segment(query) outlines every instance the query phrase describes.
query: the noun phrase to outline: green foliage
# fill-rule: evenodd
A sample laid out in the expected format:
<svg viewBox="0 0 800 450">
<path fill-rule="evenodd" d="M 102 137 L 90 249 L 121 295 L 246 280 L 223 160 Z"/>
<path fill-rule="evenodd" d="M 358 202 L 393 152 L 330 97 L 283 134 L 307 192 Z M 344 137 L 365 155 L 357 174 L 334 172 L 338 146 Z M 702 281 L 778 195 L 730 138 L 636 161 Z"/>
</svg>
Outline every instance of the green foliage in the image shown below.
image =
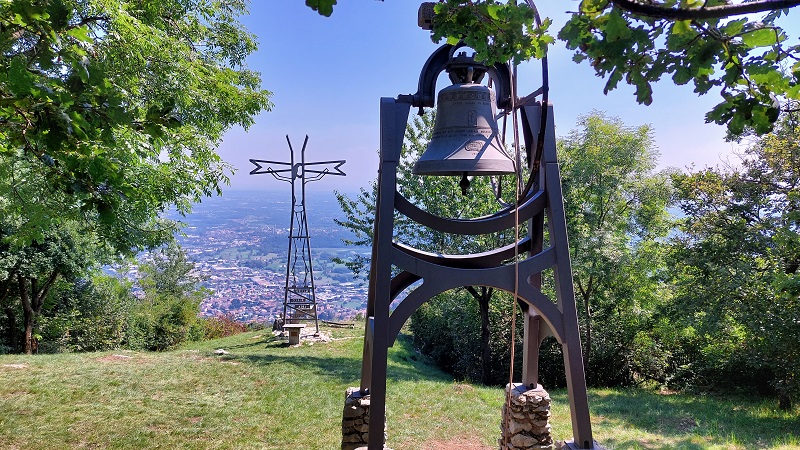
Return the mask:
<svg viewBox="0 0 800 450">
<path fill-rule="evenodd" d="M 40 240 L 24 245 L 15 245 L 9 236 L 13 236 L 17 228 L 9 221 L 2 221 L 0 225 L 0 294 L 6 318 L 5 330 L 6 340 L 11 346 L 16 346 L 19 341 L 17 334 L 22 330 L 21 346 L 26 353 L 31 353 L 42 338 L 34 336 L 35 327 L 52 287 L 61 279 L 71 283 L 85 273 L 87 267 L 98 261 L 100 245 L 96 242 L 96 236 L 79 227 L 73 222 L 68 222 L 61 226 L 45 230 Z M 21 315 L 22 321 L 17 321 Z"/>
<path fill-rule="evenodd" d="M 218 335 L 244 329 L 245 325 L 236 323 L 229 318 L 202 320 L 198 318 L 199 305 L 209 292 L 198 285 L 199 279 L 193 272 L 194 264 L 187 260 L 184 252 L 173 244 L 149 255 L 150 260 L 137 266 L 141 276 L 135 285 L 125 279 L 82 270 L 89 263 L 80 252 L 71 246 L 55 255 L 72 256 L 81 271 L 72 273 L 65 270 L 63 264 L 52 266 L 60 261 L 51 254 L 28 247 L 11 254 L 14 258 L 29 254 L 28 266 L 38 262 L 40 270 L 59 270 L 59 276 L 53 278 L 52 289 L 36 284 L 36 272 L 26 276 L 29 306 L 23 301 L 16 285 L 16 272 L 9 289 L 8 279 L 0 278 L 0 295 L 5 291 L 8 295 L 0 298 L 5 320 L 0 321 L 0 343 L 16 351 L 22 341 L 18 337 L 24 330 L 27 335 L 38 335 L 39 352 L 76 352 L 105 350 L 121 348 L 160 350 L 168 349 L 187 341 L 204 339 L 206 332 Z M 59 241 L 44 241 L 57 250 L 65 239 L 63 235 Z M 0 252 L 0 268 L 11 259 L 3 259 L 7 254 Z M 82 249 L 92 249 L 91 244 Z"/>
<path fill-rule="evenodd" d="M 414 315 L 410 328 L 414 336 L 414 346 L 430 358 L 443 370 L 452 374 L 456 379 L 479 380 L 481 375 L 480 334 L 475 331 L 480 329 L 480 321 L 475 300 L 466 291 L 460 290 L 440 295 L 423 305 Z M 490 364 L 501 372 L 503 367 Z"/>
<path fill-rule="evenodd" d="M 138 301 L 131 293 L 131 283 L 112 276 L 97 274 L 86 280 L 82 280 L 72 283 L 63 283 L 59 286 L 41 318 L 39 326 L 43 338 L 39 352 L 75 352 L 108 350 L 122 348 L 127 339 L 129 315 Z"/>
<path fill-rule="evenodd" d="M 707 169 L 696 173 L 674 175 L 681 207 L 686 216 L 681 225 L 681 234 L 675 237 L 673 253 L 670 258 L 672 279 L 675 286 L 675 301 L 662 313 L 676 328 L 673 345 L 677 347 L 675 364 L 680 368 L 681 376 L 674 381 L 678 384 L 734 388 L 741 385 L 757 386 L 763 391 L 774 391 L 782 395 L 800 392 L 800 355 L 795 345 L 800 339 L 798 275 L 800 264 L 799 208 L 797 187 L 800 183 L 800 157 L 798 117 L 795 112 L 783 118 L 774 132 L 757 139 L 745 152 L 740 170 Z"/>
<path fill-rule="evenodd" d="M 596 385 L 612 386 L 629 384 L 638 379 L 663 377 L 664 366 L 660 355 L 650 352 L 654 349 L 650 332 L 653 311 L 667 294 L 662 285 L 664 248 L 663 240 L 673 224 L 665 207 L 671 202 L 671 188 L 668 173 L 652 173 L 657 156 L 652 140 L 652 129 L 648 126 L 628 127 L 617 118 L 609 118 L 597 111 L 579 118 L 578 127 L 558 143 L 558 154 L 562 170 L 562 179 L 575 289 L 583 335 L 585 367 L 588 383 Z"/>
<path fill-rule="evenodd" d="M 199 305 L 208 292 L 205 288 L 199 286 L 199 278 L 193 275 L 194 264 L 186 259 L 185 253 L 176 245 L 172 244 L 152 254 L 152 261 L 140 265 L 141 276 L 139 283 L 144 296 L 131 312 L 129 325 L 127 346 L 131 348 L 162 351 L 175 347 L 187 341 L 200 340 L 204 337 L 204 324 L 198 319 Z"/>
<path fill-rule="evenodd" d="M 582 0 L 578 12 L 573 13 L 557 36 L 575 53 L 575 62 L 588 61 L 600 77 L 606 78 L 605 93 L 615 89 L 621 80 L 635 87 L 636 102 L 647 105 L 653 102 L 653 84 L 668 75 L 678 86 L 693 82 L 695 92 L 701 95 L 718 88 L 723 100 L 706 114 L 706 121 L 726 125 L 734 137 L 750 130 L 760 135 L 770 132 L 786 102 L 800 100 L 800 45 L 792 43 L 788 35 L 778 24 L 777 19 L 788 14 L 789 8 L 769 1 L 736 3 L 719 0 L 703 1 L 691 0 L 656 2 L 632 0 Z M 435 4 L 432 39 L 436 43 L 445 38 L 450 45 L 462 41 L 477 51 L 477 59 L 489 64 L 512 62 L 516 64 L 534 58 L 543 58 L 554 40 L 548 33 L 550 18 L 536 26 L 534 19 L 535 13 L 527 1 L 469 0 L 443 0 Z M 753 14 L 740 18 L 744 13 L 761 13 L 760 18 Z M 309 6 L 317 2 L 308 0 Z"/>
<path fill-rule="evenodd" d="M 547 19 L 540 24 L 535 24 L 536 12 L 524 2 L 518 5 L 514 2 L 502 3 L 495 0 L 489 0 L 476 2 L 467 0 L 446 0 L 435 5 L 434 10 L 432 40 L 437 43 L 444 39 L 451 45 L 463 40 L 465 44 L 476 51 L 475 59 L 488 65 L 510 62 L 517 64 L 532 58 L 542 59 L 546 54 L 548 46 L 554 42 L 553 37 L 547 33 L 552 20 Z"/>
<path fill-rule="evenodd" d="M 247 12 L 245 0 L 170 0 L 132 5 L 122 0 L 24 0 L 0 3 L 0 168 L 5 176 L 0 183 L 0 214 L 19 224 L 13 240 L 23 245 L 41 238 L 44 231 L 68 218 L 89 225 L 119 252 L 157 246 L 173 237 L 174 226 L 159 219 L 159 214 L 170 207 L 186 213 L 193 201 L 219 191 L 230 169 L 214 151 L 225 130 L 235 125 L 250 126 L 254 115 L 269 107 L 268 92 L 261 90 L 259 75 L 245 68 L 244 59 L 256 49 L 255 38 L 240 25 L 236 17 Z"/>
<path fill-rule="evenodd" d="M 719 17 L 676 20 L 654 14 L 638 14 L 612 2 L 582 1 L 580 12 L 572 16 L 558 35 L 570 49 L 576 50 L 575 61 L 589 60 L 598 75 L 608 79 L 604 92 L 612 91 L 622 79 L 636 87 L 637 102 L 649 105 L 653 100 L 651 84 L 669 75 L 675 83 L 681 85 L 693 82 L 696 92 L 702 95 L 716 87 L 724 99 L 705 116 L 707 121 L 727 125 L 731 135 L 739 135 L 749 128 L 760 134 L 769 132 L 778 117 L 782 100 L 787 101 L 800 99 L 800 81 L 795 70 L 787 70 L 786 62 L 797 60 L 800 46 L 789 44 L 788 37 L 775 21 L 787 12 L 783 10 L 773 11 L 759 18 L 731 18 Z M 696 4 L 681 4 L 682 10 L 691 11 L 701 6 L 720 6 L 722 2 Z M 671 10 L 672 3 L 656 5 L 665 13 Z"/>
<path fill-rule="evenodd" d="M 199 340 L 203 337 L 203 325 L 198 321 L 197 314 L 200 301 L 190 298 L 177 298 L 169 296 L 158 296 L 154 298 L 147 298 L 133 309 L 128 326 L 127 344 L 128 348 L 156 351 L 168 350 L 188 341 Z"/>
<path fill-rule="evenodd" d="M 321 15 L 329 17 L 333 11 L 333 6 L 337 4 L 337 0 L 306 0 L 306 5 L 312 9 L 316 11 Z"/>
</svg>

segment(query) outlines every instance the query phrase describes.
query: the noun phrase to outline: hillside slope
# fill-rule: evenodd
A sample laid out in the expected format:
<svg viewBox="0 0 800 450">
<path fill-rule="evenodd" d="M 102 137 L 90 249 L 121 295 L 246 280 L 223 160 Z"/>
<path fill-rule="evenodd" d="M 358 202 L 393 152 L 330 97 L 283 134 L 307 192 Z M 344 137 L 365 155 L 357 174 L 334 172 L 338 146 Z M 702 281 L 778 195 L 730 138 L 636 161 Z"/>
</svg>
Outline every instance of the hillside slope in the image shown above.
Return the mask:
<svg viewBox="0 0 800 450">
<path fill-rule="evenodd" d="M 0 449 L 54 449 L 79 448 L 128 449 L 137 448 L 242 449 L 338 449 L 340 442 L 340 427 L 345 388 L 359 384 L 362 340 L 360 330 L 325 329 L 335 340 L 291 348 L 268 332 L 252 333 L 201 343 L 165 353 L 113 352 L 30 356 L 0 355 Z M 797 413 L 781 414 L 760 403 L 752 407 L 743 407 L 737 401 L 661 394 L 640 390 L 595 390 L 590 396 L 596 438 L 610 449 L 657 449 L 800 448 L 800 430 Z M 412 351 L 408 338 L 402 338 L 390 352 L 387 419 L 390 447 L 396 450 L 457 448 L 479 450 L 496 448 L 503 390 L 458 383 L 426 363 L 425 359 Z M 570 434 L 566 394 L 554 391 L 553 436 L 561 440 Z M 212 350 L 224 347 L 230 354 L 216 357 Z"/>
</svg>

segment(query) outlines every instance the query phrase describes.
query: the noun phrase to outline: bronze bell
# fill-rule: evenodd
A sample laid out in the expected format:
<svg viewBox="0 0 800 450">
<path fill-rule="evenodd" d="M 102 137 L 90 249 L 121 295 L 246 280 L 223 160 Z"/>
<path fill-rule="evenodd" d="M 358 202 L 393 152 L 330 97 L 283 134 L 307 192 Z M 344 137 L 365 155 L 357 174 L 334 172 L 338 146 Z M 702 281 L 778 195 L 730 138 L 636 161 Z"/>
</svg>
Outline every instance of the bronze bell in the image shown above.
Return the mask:
<svg viewBox="0 0 800 450">
<path fill-rule="evenodd" d="M 496 103 L 494 91 L 489 87 L 471 82 L 453 84 L 441 90 L 437 98 L 437 112 L 431 140 L 426 150 L 414 166 L 413 173 L 420 175 L 458 176 L 514 174 L 515 170 L 513 161 L 505 152 L 499 136 L 498 127 L 495 117 Z"/>
</svg>

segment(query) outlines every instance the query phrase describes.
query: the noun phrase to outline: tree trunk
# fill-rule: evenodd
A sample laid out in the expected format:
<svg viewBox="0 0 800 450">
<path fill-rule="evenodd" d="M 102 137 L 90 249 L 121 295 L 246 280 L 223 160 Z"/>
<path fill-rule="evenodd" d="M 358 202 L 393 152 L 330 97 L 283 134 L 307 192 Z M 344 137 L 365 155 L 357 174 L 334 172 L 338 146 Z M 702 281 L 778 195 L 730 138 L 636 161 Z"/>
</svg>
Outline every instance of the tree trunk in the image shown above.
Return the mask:
<svg viewBox="0 0 800 450">
<path fill-rule="evenodd" d="M 38 342 L 34 342 L 33 331 L 36 319 L 40 313 L 42 306 L 51 286 L 54 284 L 59 274 L 58 270 L 54 270 L 40 288 L 37 278 L 27 278 L 20 274 L 17 275 L 20 299 L 23 307 L 23 318 L 25 330 L 24 337 L 24 353 L 31 355 L 38 346 Z"/>
<path fill-rule="evenodd" d="M 491 376 L 491 358 L 490 335 L 489 304 L 492 294 L 492 288 L 482 287 L 481 295 L 478 301 L 481 320 L 481 327 L 482 383 L 485 385 L 490 385 L 492 381 Z"/>
<path fill-rule="evenodd" d="M 31 301 L 27 280 L 22 275 L 18 275 L 19 294 L 23 309 L 24 340 L 23 345 L 23 349 L 24 353 L 29 355 L 33 353 L 32 338 L 33 340 L 33 326 L 35 313 Z"/>
<path fill-rule="evenodd" d="M 786 392 L 779 392 L 779 409 L 783 411 L 788 411 L 792 410 L 792 403 L 790 395 Z"/>
<path fill-rule="evenodd" d="M 594 284 L 594 278 L 590 276 L 585 290 L 583 284 L 579 278 L 575 280 L 580 294 L 584 310 L 585 318 L 586 339 L 584 345 L 583 358 L 584 372 L 588 369 L 589 362 L 592 345 L 592 322 L 590 301 L 592 296 Z"/>
<path fill-rule="evenodd" d="M 588 370 L 589 362 L 589 357 L 591 352 L 592 344 L 592 329 L 591 310 L 588 296 L 584 296 L 583 301 L 585 317 L 586 317 L 586 335 L 585 350 L 583 356 L 584 367 L 584 371 Z"/>
<path fill-rule="evenodd" d="M 776 389 L 778 397 L 779 403 L 779 409 L 783 411 L 790 411 L 792 408 L 792 402 L 790 393 L 789 384 L 785 381 L 780 381 L 776 383 Z"/>
<path fill-rule="evenodd" d="M 477 300 L 479 307 L 479 311 L 481 319 L 481 382 L 485 385 L 490 385 L 492 380 L 491 377 L 491 357 L 490 334 L 489 305 L 493 292 L 493 288 L 481 287 L 480 294 L 472 285 L 465 288 Z"/>
</svg>

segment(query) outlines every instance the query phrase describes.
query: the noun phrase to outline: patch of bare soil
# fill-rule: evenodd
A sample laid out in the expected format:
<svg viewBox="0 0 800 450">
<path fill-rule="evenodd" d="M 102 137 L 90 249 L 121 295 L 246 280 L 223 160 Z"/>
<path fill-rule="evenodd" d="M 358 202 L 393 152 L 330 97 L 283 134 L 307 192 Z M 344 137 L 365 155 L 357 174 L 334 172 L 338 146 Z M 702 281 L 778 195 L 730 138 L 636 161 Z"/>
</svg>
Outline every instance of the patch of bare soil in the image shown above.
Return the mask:
<svg viewBox="0 0 800 450">
<path fill-rule="evenodd" d="M 458 383 L 453 385 L 453 388 L 455 392 L 460 393 L 471 392 L 475 390 L 471 385 Z"/>
<path fill-rule="evenodd" d="M 481 443 L 480 440 L 474 437 L 460 437 L 447 441 L 442 440 L 425 443 L 421 448 L 424 450 L 452 450 L 456 449 L 463 450 L 494 450 L 498 447 L 488 446 Z"/>
<path fill-rule="evenodd" d="M 27 368 L 27 365 L 25 364 L 3 364 L 2 366 L 3 368 L 16 369 L 23 369 Z"/>
</svg>

